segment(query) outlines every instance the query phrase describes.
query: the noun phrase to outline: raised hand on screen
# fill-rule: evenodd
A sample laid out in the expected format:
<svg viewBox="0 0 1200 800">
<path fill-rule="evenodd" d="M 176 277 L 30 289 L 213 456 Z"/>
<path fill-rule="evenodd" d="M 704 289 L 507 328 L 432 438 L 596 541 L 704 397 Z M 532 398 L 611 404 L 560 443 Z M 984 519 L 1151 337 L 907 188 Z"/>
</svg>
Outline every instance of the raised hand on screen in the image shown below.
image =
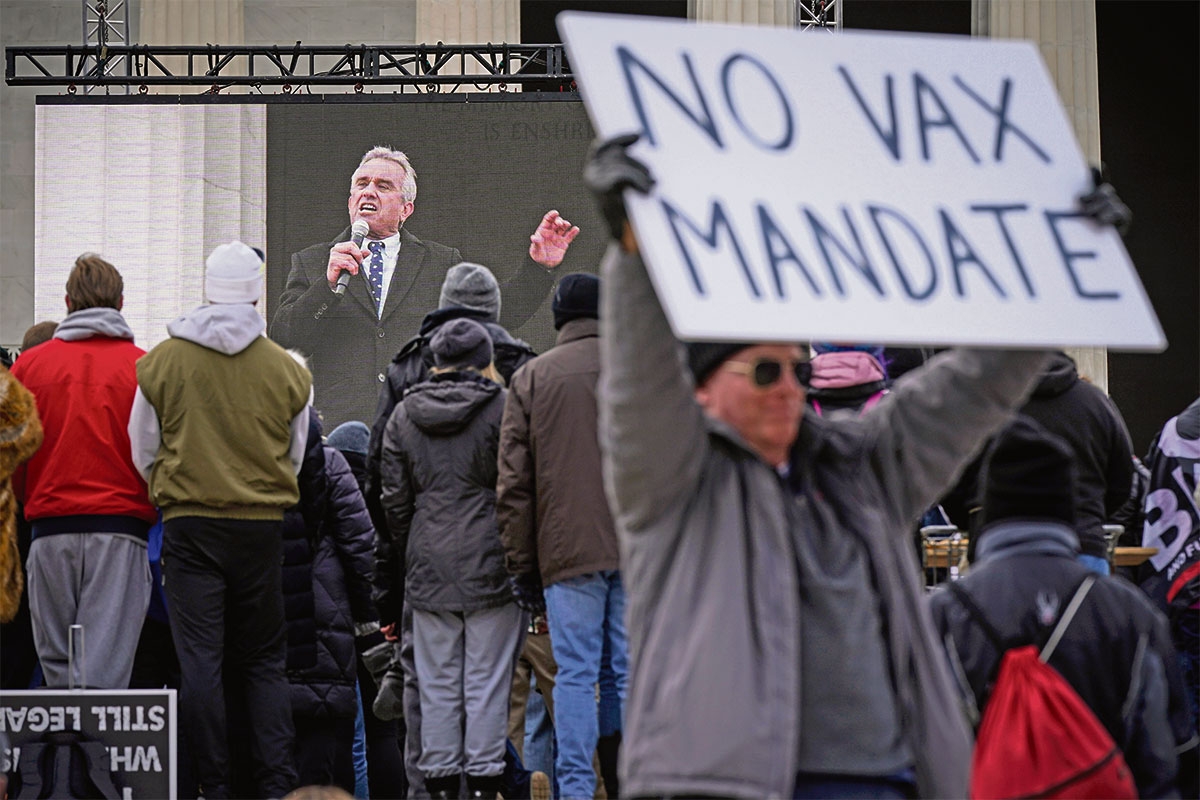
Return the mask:
<svg viewBox="0 0 1200 800">
<path fill-rule="evenodd" d="M 551 210 L 546 213 L 530 239 L 529 255 L 537 263 L 548 269 L 556 267 L 561 263 L 570 244 L 578 234 L 580 229 L 561 217 L 557 210 Z"/>
</svg>

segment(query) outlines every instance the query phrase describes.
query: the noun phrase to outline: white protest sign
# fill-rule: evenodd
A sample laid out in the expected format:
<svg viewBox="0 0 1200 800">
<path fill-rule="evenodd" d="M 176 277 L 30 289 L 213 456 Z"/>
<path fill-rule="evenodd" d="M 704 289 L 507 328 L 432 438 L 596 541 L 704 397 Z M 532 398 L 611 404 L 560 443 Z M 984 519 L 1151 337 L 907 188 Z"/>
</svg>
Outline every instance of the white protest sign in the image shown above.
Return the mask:
<svg viewBox="0 0 1200 800">
<path fill-rule="evenodd" d="M 642 134 L 630 153 L 649 166 L 658 184 L 649 196 L 626 192 L 630 216 L 659 295 L 677 334 L 686 339 L 861 341 L 879 343 L 1051 346 L 1103 345 L 1130 350 L 1162 350 L 1164 336 L 1117 232 L 1080 216 L 1076 197 L 1091 188 L 1090 174 L 1037 50 L 1032 43 L 947 36 L 809 32 L 567 12 L 557 20 L 597 135 Z"/>
</svg>

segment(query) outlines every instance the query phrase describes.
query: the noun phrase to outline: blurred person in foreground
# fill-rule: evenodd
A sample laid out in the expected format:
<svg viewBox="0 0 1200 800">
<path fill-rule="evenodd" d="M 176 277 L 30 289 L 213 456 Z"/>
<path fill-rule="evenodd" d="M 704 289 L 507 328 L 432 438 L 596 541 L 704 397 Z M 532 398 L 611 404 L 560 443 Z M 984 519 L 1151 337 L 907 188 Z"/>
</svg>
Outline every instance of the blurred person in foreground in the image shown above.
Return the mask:
<svg viewBox="0 0 1200 800">
<path fill-rule="evenodd" d="M 630 673 L 622 757 L 622 790 L 627 796 L 712 795 L 743 797 L 962 797 L 966 792 L 972 740 L 930 620 L 909 535 L 915 521 L 1029 393 L 1047 356 L 1042 352 L 955 348 L 902 379 L 867 415 L 834 421 L 805 412 L 806 352 L 798 343 L 708 342 L 678 346 L 625 217 L 622 190 L 648 191 L 654 183 L 646 168 L 627 153 L 636 136 L 608 140 L 595 148 L 584 171 L 613 235 L 602 271 L 600 430 L 606 485 L 621 542 L 628 603 Z"/>
</svg>

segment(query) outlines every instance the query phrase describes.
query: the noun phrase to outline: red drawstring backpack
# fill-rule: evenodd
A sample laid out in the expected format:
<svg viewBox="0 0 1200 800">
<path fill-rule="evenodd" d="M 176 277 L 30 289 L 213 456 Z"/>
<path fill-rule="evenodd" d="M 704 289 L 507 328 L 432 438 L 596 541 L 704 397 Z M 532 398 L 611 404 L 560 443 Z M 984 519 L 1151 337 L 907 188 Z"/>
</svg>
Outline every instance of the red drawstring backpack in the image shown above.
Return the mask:
<svg viewBox="0 0 1200 800">
<path fill-rule="evenodd" d="M 1047 662 L 1096 579 L 1089 574 L 1079 585 L 1039 654 L 1034 644 L 1007 645 L 964 589 L 951 583 L 951 590 L 1002 655 L 997 676 L 985 706 L 973 753 L 969 792 L 971 799 L 1016 798 L 1138 798 L 1130 768 L 1107 730 L 1067 681 Z"/>
</svg>

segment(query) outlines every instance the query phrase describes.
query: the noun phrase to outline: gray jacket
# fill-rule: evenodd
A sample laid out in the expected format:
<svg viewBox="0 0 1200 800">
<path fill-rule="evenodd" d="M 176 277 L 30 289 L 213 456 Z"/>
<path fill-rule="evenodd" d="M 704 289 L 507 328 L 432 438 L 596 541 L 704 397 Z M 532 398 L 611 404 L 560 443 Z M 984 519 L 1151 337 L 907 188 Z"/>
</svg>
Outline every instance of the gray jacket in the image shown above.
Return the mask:
<svg viewBox="0 0 1200 800">
<path fill-rule="evenodd" d="M 902 382 L 866 416 L 836 421 L 805 415 L 785 479 L 755 455 L 730 427 L 706 418 L 698 406 L 679 350 L 641 260 L 611 249 L 604 266 L 602 286 L 600 429 L 606 486 L 617 521 L 627 598 L 630 674 L 622 757 L 623 788 L 629 795 L 710 794 L 744 797 L 790 796 L 805 742 L 816 743 L 815 752 L 833 753 L 839 733 L 862 709 L 830 703 L 812 688 L 842 676 L 799 674 L 811 651 L 838 647 L 813 634 L 832 627 L 805 621 L 803 609 L 832 605 L 821 593 L 837 579 L 830 564 L 799 562 L 811 541 L 853 543 L 857 557 L 868 562 L 869 579 L 840 588 L 848 602 L 881 616 L 891 685 L 879 696 L 893 700 L 902 749 L 910 755 L 922 796 L 965 797 L 971 742 L 940 647 L 934 638 L 910 535 L 916 519 L 1030 392 L 1045 353 L 960 350 L 945 354 Z M 845 652 L 843 674 L 854 674 L 856 652 Z"/>
<path fill-rule="evenodd" d="M 449 372 L 412 387 L 395 408 L 385 430 L 382 469 L 382 503 L 387 519 L 387 535 L 396 554 L 403 557 L 398 579 L 405 585 L 404 602 L 418 610 L 466 612 L 496 607 L 511 602 L 495 511 L 495 493 L 499 432 L 506 391 L 497 384 L 471 372 Z M 393 616 L 386 611 L 381 610 L 382 619 Z"/>
</svg>

